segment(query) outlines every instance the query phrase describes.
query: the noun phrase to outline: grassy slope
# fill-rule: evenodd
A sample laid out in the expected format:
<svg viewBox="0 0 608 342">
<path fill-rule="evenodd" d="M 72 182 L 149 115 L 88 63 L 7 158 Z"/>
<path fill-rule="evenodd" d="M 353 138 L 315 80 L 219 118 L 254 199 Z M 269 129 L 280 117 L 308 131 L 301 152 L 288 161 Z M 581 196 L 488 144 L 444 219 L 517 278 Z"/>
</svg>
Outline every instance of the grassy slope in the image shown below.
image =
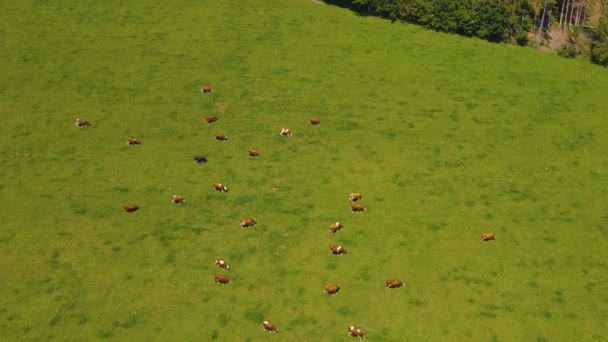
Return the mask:
<svg viewBox="0 0 608 342">
<path fill-rule="evenodd" d="M 282 329 L 275 339 L 296 340 L 345 337 L 348 324 L 361 324 L 373 340 L 439 340 L 471 338 L 478 340 L 601 340 L 608 334 L 607 215 L 606 86 L 608 71 L 581 61 L 571 61 L 523 49 L 423 31 L 416 27 L 356 16 L 347 11 L 306 1 L 184 1 L 154 5 L 147 0 L 112 6 L 105 2 L 54 2 L 24 1 L 0 5 L 0 114 L 0 196 L 4 199 L 0 214 L 0 329 L 6 337 L 81 339 L 107 337 L 122 338 L 257 340 L 265 337 L 259 321 L 270 318 Z M 214 256 L 221 255 L 233 265 L 233 286 L 213 285 Z M 352 191 L 362 191 L 368 213 L 351 215 L 345 197 Z M 408 286 L 395 292 L 382 289 L 386 277 L 402 277 Z M 323 284 L 336 281 L 344 288 L 337 297 L 322 297 Z M 333 242 L 343 243 L 350 254 L 339 258 L 329 255 L 326 247 Z M 261 223 L 252 230 L 238 229 L 238 220 L 252 214 Z M 334 220 L 344 221 L 345 229 L 332 237 L 325 229 Z M 212 181 L 224 181 L 232 191 L 223 195 L 210 190 Z M 120 211 L 121 203 L 139 203 L 141 211 L 129 216 Z M 94 127 L 79 130 L 71 123 L 77 117 L 92 120 Z M 479 244 L 480 232 L 497 232 L 497 242 Z M 244 153 L 249 146 L 259 148 L 263 158 L 250 161 Z M 188 198 L 184 207 L 169 205 L 173 192 Z M 190 162 L 194 154 L 205 153 L 211 161 L 203 166 Z M 210 83 L 216 90 L 212 96 L 201 96 L 196 87 Z M 202 117 L 212 113 L 221 117 L 213 126 L 202 125 Z M 231 140 L 217 143 L 210 138 L 213 131 L 225 132 Z M 309 127 L 305 122 L 311 114 L 322 117 L 321 127 Z M 129 134 L 144 142 L 134 149 L 123 143 Z M 277 130 L 287 125 L 295 135 L 283 140 Z"/>
</svg>

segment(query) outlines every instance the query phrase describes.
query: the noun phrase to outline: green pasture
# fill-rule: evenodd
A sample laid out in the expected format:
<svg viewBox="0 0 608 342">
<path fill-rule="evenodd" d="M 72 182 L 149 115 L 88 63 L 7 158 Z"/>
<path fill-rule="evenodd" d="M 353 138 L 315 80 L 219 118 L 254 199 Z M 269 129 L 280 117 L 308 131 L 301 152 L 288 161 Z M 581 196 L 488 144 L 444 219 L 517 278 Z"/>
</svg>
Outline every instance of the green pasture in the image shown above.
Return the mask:
<svg viewBox="0 0 608 342">
<path fill-rule="evenodd" d="M 362 327 L 371 341 L 607 341 L 608 328 L 608 70 L 581 60 L 568 60 L 529 49 L 425 31 L 415 26 L 355 15 L 347 10 L 306 0 L 51 1 L 25 0 L 0 2 L 0 340 L 12 340 L 323 341 L 348 340 L 347 327 L 352 324 Z M 348 193 L 362 192 L 365 213 L 350 213 Z M 392 277 L 404 279 L 405 288 L 386 291 L 383 281 Z M 336 283 L 343 287 L 337 296 L 323 296 L 323 284 Z M 263 331 L 261 320 L 272 320 L 281 330 L 275 336 Z M 213 265 L 216 254 L 224 257 L 233 269 L 223 272 Z M 252 229 L 240 229 L 238 220 L 252 216 L 260 222 Z M 224 286 L 213 283 L 214 273 L 230 275 L 233 284 Z M 343 256 L 330 255 L 328 245 L 341 243 L 349 253 Z M 225 194 L 212 191 L 212 181 L 224 182 L 231 191 Z M 141 206 L 138 212 L 126 215 L 120 207 L 127 202 Z M 345 227 L 335 235 L 328 234 L 328 225 L 339 220 Z M 495 232 L 497 240 L 481 244 L 479 237 L 484 232 Z M 93 126 L 81 129 L 72 122 L 77 118 L 90 120 Z M 214 88 L 213 94 L 203 96 L 197 88 L 206 83 Z M 186 197 L 185 205 L 171 205 L 173 193 Z M 221 118 L 215 124 L 203 124 L 203 117 L 213 114 Z M 210 161 L 198 166 L 191 158 L 203 153 Z M 249 159 L 247 148 L 258 148 L 262 158 Z M 126 146 L 128 135 L 142 140 L 141 146 Z M 213 132 L 226 133 L 229 141 L 213 141 Z M 282 126 L 295 132 L 289 139 L 278 135 Z M 307 125 L 310 116 L 319 116 L 321 126 Z"/>
</svg>

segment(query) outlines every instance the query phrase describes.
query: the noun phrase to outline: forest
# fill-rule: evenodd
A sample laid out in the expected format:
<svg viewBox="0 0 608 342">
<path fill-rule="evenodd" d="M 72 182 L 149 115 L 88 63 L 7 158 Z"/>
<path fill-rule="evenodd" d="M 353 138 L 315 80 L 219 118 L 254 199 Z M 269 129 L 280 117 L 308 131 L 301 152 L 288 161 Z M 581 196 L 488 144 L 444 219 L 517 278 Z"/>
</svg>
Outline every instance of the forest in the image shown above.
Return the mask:
<svg viewBox="0 0 608 342">
<path fill-rule="evenodd" d="M 325 0 L 326 3 L 348 8 L 362 15 L 372 15 L 414 24 L 437 31 L 457 34 L 472 37 L 477 37 L 493 42 L 501 42 L 517 44 L 524 46 L 545 46 L 555 49 L 559 55 L 567 58 L 584 57 L 599 65 L 608 66 L 608 18 L 607 14 L 608 0 Z M 561 37 L 556 47 L 550 42 L 557 36 Z"/>
</svg>

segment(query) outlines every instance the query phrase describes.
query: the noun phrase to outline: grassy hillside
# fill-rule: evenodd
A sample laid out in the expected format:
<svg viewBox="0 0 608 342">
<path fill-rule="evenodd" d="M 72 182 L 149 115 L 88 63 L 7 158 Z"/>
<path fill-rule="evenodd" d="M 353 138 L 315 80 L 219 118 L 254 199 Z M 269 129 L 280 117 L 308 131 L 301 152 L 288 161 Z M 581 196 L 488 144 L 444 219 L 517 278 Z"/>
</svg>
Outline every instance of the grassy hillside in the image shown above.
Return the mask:
<svg viewBox="0 0 608 342">
<path fill-rule="evenodd" d="M 605 340 L 608 335 L 608 158 L 606 69 L 529 50 L 436 33 L 375 18 L 357 17 L 349 11 L 304 0 L 123 2 L 26 0 L 0 4 L 0 196 L 0 331 L 6 340 L 86 340 L 108 338 L 123 340 L 209 340 L 234 341 L 272 339 L 290 341 L 347 339 L 348 324 L 361 325 L 370 340 L 400 341 L 477 340 L 506 341 Z M 347 197 L 352 191 L 362 192 L 366 213 L 350 213 Z M 398 277 L 407 283 L 403 289 L 384 290 L 385 278 Z M 339 283 L 343 289 L 333 298 L 321 294 L 326 283 Z M 281 332 L 269 337 L 260 324 L 263 319 L 274 321 Z M 215 272 L 230 275 L 233 284 L 223 287 L 213 283 Z M 349 254 L 335 257 L 328 252 L 329 243 L 343 244 Z M 239 220 L 253 215 L 260 223 L 252 229 L 240 229 Z M 213 263 L 219 254 L 233 266 L 223 273 Z M 326 228 L 337 219 L 345 224 L 340 233 L 329 235 Z M 126 215 L 119 206 L 136 202 L 141 211 Z M 226 182 L 230 193 L 213 192 L 211 182 Z M 495 232 L 498 240 L 480 244 L 479 234 Z M 191 161 L 195 154 L 206 154 L 210 162 L 200 166 Z M 92 120 L 92 128 L 74 127 L 75 118 Z M 250 147 L 259 149 L 263 157 L 250 160 L 245 152 Z M 173 193 L 187 197 L 184 206 L 170 204 Z M 213 85 L 214 94 L 202 95 L 197 88 L 203 84 Z M 127 135 L 141 139 L 142 146 L 126 146 Z M 279 136 L 281 126 L 295 131 L 291 139 Z M 225 132 L 229 141 L 213 141 L 213 132 Z M 321 117 L 320 127 L 306 124 L 309 116 Z M 214 124 L 202 123 L 210 113 L 221 118 Z"/>
</svg>

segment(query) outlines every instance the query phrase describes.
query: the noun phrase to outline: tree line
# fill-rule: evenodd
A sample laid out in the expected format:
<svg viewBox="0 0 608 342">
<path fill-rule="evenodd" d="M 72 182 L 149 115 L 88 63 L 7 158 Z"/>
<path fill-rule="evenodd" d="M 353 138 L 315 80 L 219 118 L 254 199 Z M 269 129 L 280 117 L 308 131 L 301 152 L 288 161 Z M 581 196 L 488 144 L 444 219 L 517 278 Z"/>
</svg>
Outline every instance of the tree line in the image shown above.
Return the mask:
<svg viewBox="0 0 608 342">
<path fill-rule="evenodd" d="M 372 15 L 387 18 L 393 21 L 402 21 L 422 26 L 433 30 L 480 38 L 493 42 L 506 42 L 524 45 L 532 44 L 540 45 L 549 39 L 549 31 L 552 27 L 560 30 L 568 37 L 557 52 L 564 57 L 574 57 L 582 52 L 577 46 L 578 38 L 582 33 L 588 35 L 592 41 L 588 53 L 592 62 L 608 67 L 608 0 L 325 0 L 326 3 L 348 8 L 362 15 Z M 594 25 L 589 25 L 593 17 Z M 535 41 L 531 42 L 532 37 Z"/>
</svg>

